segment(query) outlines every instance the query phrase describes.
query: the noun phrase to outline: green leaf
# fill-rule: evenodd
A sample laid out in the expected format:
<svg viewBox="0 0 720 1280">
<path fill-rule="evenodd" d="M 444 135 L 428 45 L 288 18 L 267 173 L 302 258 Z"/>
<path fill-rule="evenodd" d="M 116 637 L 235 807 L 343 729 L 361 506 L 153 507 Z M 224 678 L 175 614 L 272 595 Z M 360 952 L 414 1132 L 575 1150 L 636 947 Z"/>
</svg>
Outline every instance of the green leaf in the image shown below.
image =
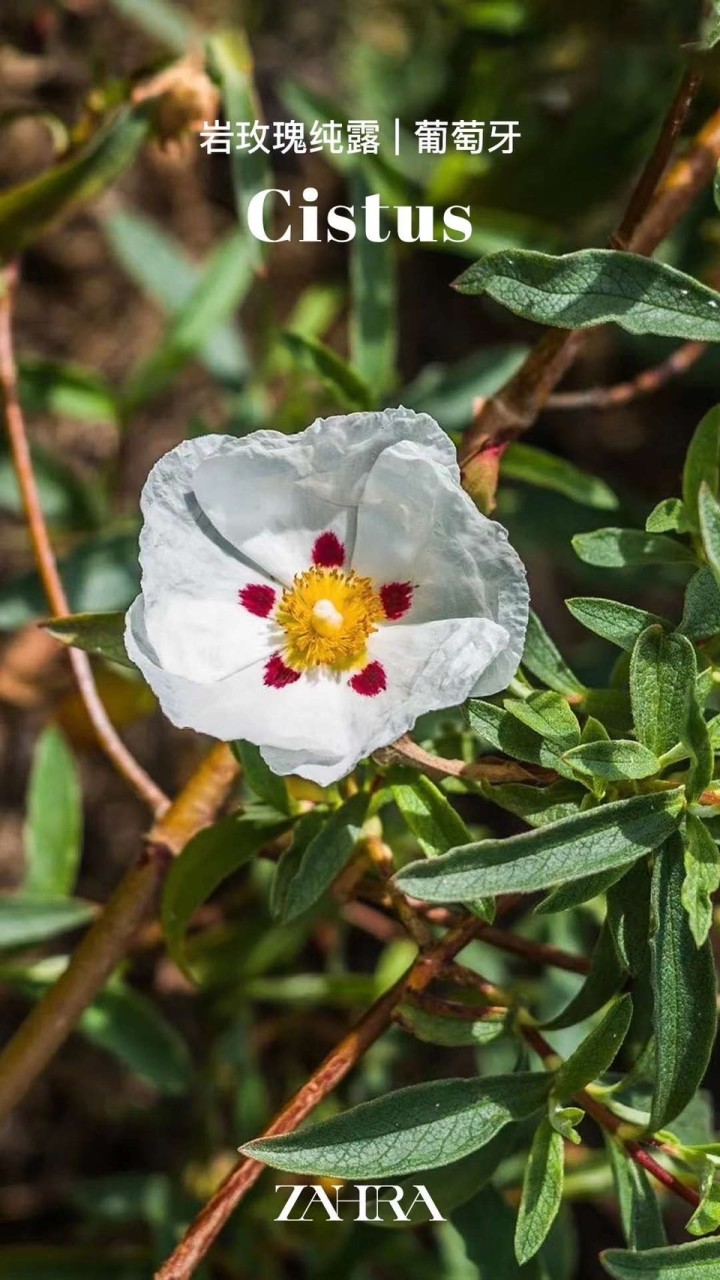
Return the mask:
<svg viewBox="0 0 720 1280">
<path fill-rule="evenodd" d="M 688 519 L 692 528 L 699 529 L 699 495 L 702 484 L 707 484 L 711 494 L 716 497 L 720 492 L 720 407 L 715 407 L 705 415 L 696 429 L 688 450 L 683 471 L 683 500 Z"/>
<path fill-rule="evenodd" d="M 704 481 L 700 488 L 698 505 L 700 529 L 704 551 L 711 569 L 719 585 L 720 583 L 720 504 Z"/>
<path fill-rule="evenodd" d="M 593 1081 L 598 1080 L 611 1066 L 628 1032 L 632 1017 L 632 1001 L 630 995 L 624 995 L 615 1003 L 574 1052 L 558 1070 L 553 1092 L 562 1100 L 569 1099 Z"/>
<path fill-rule="evenodd" d="M 398 1090 L 293 1134 L 256 1140 L 242 1147 L 244 1153 L 273 1167 L 291 1172 L 375 1180 L 448 1164 L 484 1146 L 510 1122 L 524 1119 L 543 1107 L 552 1082 L 548 1073 L 522 1073 L 495 1077 L 433 1081 Z"/>
<path fill-rule="evenodd" d="M 651 879 L 649 868 L 645 860 L 639 860 L 607 892 L 607 923 L 613 937 L 618 955 L 624 967 L 634 976 L 638 975 L 646 964 L 650 929 L 650 901 Z"/>
<path fill-rule="evenodd" d="M 610 527 L 576 535 L 572 539 L 573 549 L 583 562 L 597 567 L 610 568 L 638 567 L 654 564 L 695 563 L 694 551 L 686 544 L 666 536 L 632 529 Z"/>
<path fill-rule="evenodd" d="M 239 24 L 231 29 L 214 34 L 207 42 L 208 59 L 219 80 L 228 120 L 236 121 L 263 121 L 262 108 L 255 88 L 253 55 L 246 36 Z M 274 184 L 267 157 L 262 150 L 236 149 L 231 151 L 231 169 L 236 205 L 240 227 L 244 229 L 247 225 L 248 208 L 253 197 L 260 192 L 273 188 Z M 261 266 L 267 246 L 248 233 L 244 233 L 252 265 L 256 268 Z"/>
<path fill-rule="evenodd" d="M 415 837 L 426 856 L 434 857 L 444 853 L 450 848 L 470 841 L 472 837 L 464 822 L 438 787 L 426 776 L 408 770 L 393 775 L 391 790 L 393 798 L 410 830 Z M 402 781 L 395 781 L 396 776 Z"/>
<path fill-rule="evenodd" d="M 675 633 L 668 635 L 661 626 L 655 625 L 647 628 L 638 639 L 633 650 L 630 667 L 630 688 L 634 722 L 639 741 L 658 756 L 662 756 L 682 739 L 687 722 L 689 703 L 694 694 L 697 666 L 693 647 L 685 637 Z"/>
<path fill-rule="evenodd" d="M 686 1230 L 690 1235 L 701 1236 L 715 1232 L 720 1226 L 720 1157 L 709 1154 L 704 1157 L 700 1179 L 701 1202 L 686 1225 Z"/>
<path fill-rule="evenodd" d="M 73 891 L 77 878 L 82 846 L 82 797 L 77 767 L 65 739 L 59 730 L 50 727 L 41 735 L 35 749 L 29 783 L 25 835 L 26 867 L 24 894 L 38 898 L 65 897 Z"/>
<path fill-rule="evenodd" d="M 710 567 L 702 566 L 690 580 L 686 588 L 683 615 L 679 630 L 690 640 L 694 642 L 705 639 L 720 632 L 720 588 Z"/>
<path fill-rule="evenodd" d="M 411 1201 L 411 1194 L 419 1184 L 425 1187 L 442 1216 L 446 1218 L 459 1206 L 464 1204 L 475 1195 L 479 1189 L 487 1184 L 497 1169 L 517 1145 L 524 1125 L 511 1123 L 503 1129 L 481 1149 L 455 1162 L 435 1169 L 418 1171 L 406 1179 L 397 1179 L 404 1191 L 406 1205 Z M 419 1201 L 409 1215 L 414 1226 L 432 1220 L 431 1211 L 424 1201 Z M 384 1218 L 382 1222 L 372 1223 L 378 1227 L 402 1229 L 403 1224 Z"/>
<path fill-rule="evenodd" d="M 85 613 L 53 618 L 41 625 L 65 645 L 76 647 L 135 670 L 135 665 L 127 655 L 124 642 L 125 622 L 125 613 L 119 611 L 106 613 Z"/>
<path fill-rule="evenodd" d="M 720 294 L 663 262 L 623 251 L 588 249 L 556 257 L 528 250 L 506 250 L 490 254 L 464 272 L 454 286 L 463 294 L 487 294 L 516 314 L 541 324 L 573 329 L 614 322 L 631 333 L 720 342 Z"/>
<path fill-rule="evenodd" d="M 494 1185 L 490 1183 L 481 1189 L 470 1202 L 452 1214 L 451 1221 L 461 1237 L 468 1260 L 477 1270 L 467 1273 L 481 1280 L 545 1280 L 546 1274 L 537 1258 L 533 1258 L 521 1268 L 515 1255 L 514 1238 L 516 1214 Z"/>
<path fill-rule="evenodd" d="M 515 1250 L 517 1259 L 521 1266 L 536 1254 L 544 1241 L 560 1208 L 564 1177 L 564 1143 L 561 1134 L 554 1129 L 548 1120 L 544 1119 L 536 1131 L 525 1170 L 522 1192 L 515 1233 Z"/>
<path fill-rule="evenodd" d="M 284 348 L 298 365 L 306 369 L 316 376 L 337 395 L 343 406 L 350 410 L 366 409 L 372 407 L 373 399 L 370 389 L 358 373 L 329 347 L 318 339 L 307 337 L 297 333 L 285 332 L 281 339 Z"/>
<path fill-rule="evenodd" d="M 169 952 L 180 968 L 190 976 L 184 950 L 185 936 L 193 915 L 223 881 L 247 862 L 266 844 L 287 828 L 286 823 L 273 828 L 259 827 L 251 820 L 234 814 L 217 822 L 191 839 L 171 866 L 164 890 L 161 913 L 163 929 Z"/>
<path fill-rule="evenodd" d="M 656 1043 L 656 1077 L 652 1103 L 651 1128 L 653 1132 L 668 1126 L 690 1101 L 703 1080 L 714 1041 L 717 1023 L 715 970 L 709 941 L 698 950 L 681 898 L 684 872 L 682 840 L 676 833 L 657 854 L 653 876 L 651 949 L 654 1004 L 653 1019 Z"/>
<path fill-rule="evenodd" d="M 644 1280 L 716 1280 L 718 1266 L 720 1262 L 720 1241 L 715 1239 L 637 1252 L 618 1250 L 610 1250 L 601 1255 L 603 1266 L 613 1280 L 636 1280 L 637 1276 Z"/>
<path fill-rule="evenodd" d="M 577 772 L 608 781 L 642 779 L 652 776 L 660 770 L 661 766 L 655 754 L 644 746 L 631 740 L 600 740 L 579 745 L 564 753 L 564 758 Z"/>
<path fill-rule="evenodd" d="M 514 346 L 491 346 L 451 365 L 436 363 L 426 365 L 415 380 L 401 392 L 401 402 L 410 408 L 427 413 L 441 423 L 448 432 L 467 428 L 472 417 L 472 404 L 479 396 L 489 396 L 497 392 L 522 364 L 527 354 L 527 347 Z"/>
<path fill-rule="evenodd" d="M 624 875 L 624 865 L 581 877 L 562 884 L 538 904 L 535 909 L 536 913 L 543 915 L 570 910 L 603 894 Z"/>
<path fill-rule="evenodd" d="M 286 922 L 300 916 L 318 901 L 347 864 L 356 849 L 367 813 L 369 793 L 359 792 L 348 800 L 328 818 L 322 828 L 306 847 L 299 865 L 293 877 L 284 886 L 281 918 Z"/>
<path fill-rule="evenodd" d="M 75 929 L 89 922 L 95 913 L 91 904 L 64 897 L 55 898 L 38 896 L 29 896 L 24 893 L 0 897 L 0 948 L 6 949 L 30 946 Z"/>
<path fill-rule="evenodd" d="M 690 528 L 684 503 L 679 498 L 667 498 L 657 504 L 646 520 L 645 525 L 647 532 L 654 533 L 663 533 L 668 532 L 687 533 Z"/>
<path fill-rule="evenodd" d="M 530 610 L 522 660 L 522 665 L 550 689 L 570 697 L 583 694 L 585 687 L 570 669 L 534 611 Z"/>
<path fill-rule="evenodd" d="M 228 236 L 213 253 L 206 264 L 204 273 L 184 304 L 171 318 L 166 334 L 156 349 L 133 373 L 122 397 L 122 412 L 126 418 L 161 392 L 176 373 L 191 359 L 204 350 L 208 337 L 238 306 L 247 294 L 253 281 L 252 258 L 249 242 L 258 243 L 243 232 L 237 231 Z"/>
<path fill-rule="evenodd" d="M 116 425 L 118 420 L 117 399 L 113 388 L 96 373 L 74 364 L 24 357 L 19 365 L 19 387 L 21 403 L 27 414 L 48 413 L 93 424 L 104 423 Z"/>
<path fill-rule="evenodd" d="M 187 255 L 181 243 L 158 224 L 134 210 L 118 209 L 105 216 L 102 225 L 117 259 L 146 295 L 172 316 L 180 314 L 203 279 L 204 267 Z M 197 347 L 197 357 L 215 378 L 232 389 L 241 388 L 249 373 L 249 358 L 237 327 L 230 322 L 218 324 Z"/>
<path fill-rule="evenodd" d="M 292 842 L 289 848 L 284 851 L 277 863 L 271 886 L 269 906 L 273 920 L 282 920 L 288 888 L 298 871 L 307 846 L 319 833 L 327 819 L 327 811 L 321 806 L 317 806 L 296 821 L 292 831 Z"/>
<path fill-rule="evenodd" d="M 403 891 L 424 900 L 448 903 L 513 892 L 531 892 L 628 864 L 659 845 L 676 827 L 682 796 L 680 789 L 656 794 L 639 796 L 584 811 L 545 827 L 501 840 L 484 840 L 450 852 L 442 857 L 423 863 L 412 863 L 396 880 Z"/>
<path fill-rule="evenodd" d="M 285 781 L 273 773 L 263 759 L 258 747 L 245 741 L 237 741 L 231 744 L 232 750 L 242 767 L 245 780 L 255 795 L 278 813 L 290 816 L 290 802 Z"/>
<path fill-rule="evenodd" d="M 193 24 L 183 12 L 167 0 L 110 0 L 111 5 L 123 16 L 135 23 L 148 34 L 163 43 L 168 49 L 183 56 L 198 38 Z"/>
<path fill-rule="evenodd" d="M 605 1144 L 613 1174 L 623 1228 L 628 1247 L 632 1250 L 645 1250 L 663 1246 L 666 1240 L 661 1211 L 649 1177 L 643 1168 L 630 1159 L 625 1149 L 609 1136 L 605 1134 Z"/>
<path fill-rule="evenodd" d="M 720 850 L 704 823 L 692 813 L 687 814 L 684 860 L 685 874 L 681 895 L 681 900 L 687 914 L 691 930 L 697 946 L 701 947 L 706 941 L 712 924 L 713 914 L 712 896 L 720 885 Z"/>
<path fill-rule="evenodd" d="M 591 960 L 590 970 L 581 988 L 565 1008 L 545 1025 L 544 1029 L 551 1031 L 564 1029 L 584 1021 L 599 1011 L 618 991 L 623 984 L 626 974 L 617 952 L 607 920 L 602 927 Z"/>
<path fill-rule="evenodd" d="M 403 1027 L 420 1040 L 432 1044 L 447 1047 L 487 1044 L 495 1040 L 507 1030 L 507 1016 L 503 1014 L 474 1020 L 466 1018 L 432 1014 L 417 1006 L 410 1004 L 404 1004 L 399 1007 Z"/>
<path fill-rule="evenodd" d="M 482 792 L 487 799 L 523 820 L 532 827 L 540 827 L 556 821 L 578 811 L 587 793 L 585 788 L 576 783 L 562 780 L 547 787 L 521 784 L 508 784 L 494 785 L 482 783 Z"/>
<path fill-rule="evenodd" d="M 577 597 L 564 601 L 570 612 L 584 627 L 628 652 L 632 651 L 636 641 L 645 629 L 652 625 L 671 627 L 659 616 L 623 603 L 597 598 Z"/>
<path fill-rule="evenodd" d="M 113 120 L 96 133 L 85 147 L 39 176 L 0 195 L 0 254 L 8 259 L 33 241 L 52 223 L 67 216 L 96 196 L 116 179 L 132 162 L 149 133 L 152 101 L 137 106 L 121 108 Z"/>
<path fill-rule="evenodd" d="M 350 340 L 351 362 L 363 381 L 375 395 L 381 397 L 393 387 L 396 379 L 397 337 L 397 298 L 393 241 L 389 238 L 383 241 L 370 241 L 361 226 L 352 244 L 350 264 L 351 297 Z M 359 210 L 370 192 L 367 182 L 359 173 L 351 181 L 351 203 Z"/>
<path fill-rule="evenodd" d="M 540 692 L 531 694 L 526 700 L 506 699 L 503 704 L 506 711 L 515 718 L 545 739 L 556 743 L 563 753 L 580 741 L 580 727 L 577 719 L 563 696 L 554 692 Z"/>
<path fill-rule="evenodd" d="M 619 506 L 617 497 L 603 481 L 581 470 L 568 461 L 535 446 L 522 443 L 512 442 L 502 457 L 502 478 L 522 481 L 560 494 L 581 505 L 602 510 L 614 510 Z"/>
<path fill-rule="evenodd" d="M 557 771 L 570 779 L 574 778 L 572 771 L 563 761 L 561 746 L 521 721 L 507 710 L 479 699 L 473 699 L 466 704 L 466 714 L 470 729 L 492 748 L 515 759 L 538 764 Z"/>
</svg>

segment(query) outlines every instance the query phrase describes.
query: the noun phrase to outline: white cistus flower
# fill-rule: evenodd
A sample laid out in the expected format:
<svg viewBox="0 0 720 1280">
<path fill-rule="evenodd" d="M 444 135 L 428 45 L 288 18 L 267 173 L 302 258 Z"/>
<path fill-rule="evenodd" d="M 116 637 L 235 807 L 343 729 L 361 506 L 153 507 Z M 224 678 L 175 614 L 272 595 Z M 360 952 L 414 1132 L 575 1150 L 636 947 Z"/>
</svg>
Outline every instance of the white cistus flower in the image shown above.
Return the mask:
<svg viewBox="0 0 720 1280">
<path fill-rule="evenodd" d="M 172 722 L 224 740 L 244 739 L 258 745 L 268 766 L 278 774 L 298 774 L 324 786 L 348 774 L 359 760 L 408 731 L 422 713 L 458 705 L 470 695 L 487 696 L 507 687 L 520 661 L 529 609 L 524 568 L 501 526 L 483 516 L 462 489 L 453 443 L 430 417 L 400 408 L 327 418 L 293 436 L 262 430 L 241 439 L 216 434 L 186 441 L 160 459 L 147 480 L 142 497 L 144 525 L 141 535 L 142 592 L 127 614 L 126 645 Z"/>
</svg>

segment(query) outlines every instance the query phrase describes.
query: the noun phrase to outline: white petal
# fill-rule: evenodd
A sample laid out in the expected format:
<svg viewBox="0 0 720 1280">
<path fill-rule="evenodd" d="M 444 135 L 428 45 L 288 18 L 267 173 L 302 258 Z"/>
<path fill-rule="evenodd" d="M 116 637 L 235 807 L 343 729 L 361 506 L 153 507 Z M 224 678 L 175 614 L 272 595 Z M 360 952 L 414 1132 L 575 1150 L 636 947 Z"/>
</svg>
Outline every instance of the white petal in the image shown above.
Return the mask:
<svg viewBox="0 0 720 1280">
<path fill-rule="evenodd" d="M 377 413 L 360 413 L 319 420 L 302 433 L 289 437 L 277 432 L 261 431 L 234 442 L 234 448 L 202 463 L 194 477 L 194 491 L 198 502 L 216 529 L 249 559 L 286 584 L 311 564 L 313 543 L 321 532 L 333 531 L 351 556 L 354 543 L 357 506 L 361 499 L 368 472 L 384 449 L 407 437 L 415 441 L 439 468 L 458 476 L 453 444 L 430 417 L 400 408 Z"/>
<path fill-rule="evenodd" d="M 206 436 L 183 443 L 163 457 L 151 471 L 142 494 L 141 505 L 145 521 L 140 539 L 144 609 L 144 628 L 160 667 L 199 682 L 218 680 L 270 653 L 274 644 L 272 624 L 249 613 L 238 601 L 239 591 L 250 582 L 271 585 L 269 578 L 243 560 L 235 549 L 220 538 L 199 507 L 192 491 L 192 475 L 207 456 L 223 457 L 237 443 L 234 437 Z"/>
<path fill-rule="evenodd" d="M 447 618 L 484 618 L 496 623 L 508 633 L 506 647 L 477 672 L 472 694 L 490 694 L 506 687 L 520 663 L 528 617 L 529 597 L 523 564 L 507 540 L 506 529 L 482 515 L 454 477 L 406 440 L 384 451 L 370 472 L 359 509 L 353 568 L 380 583 L 411 581 L 415 586 L 412 607 L 401 622 L 422 622 Z"/>
</svg>

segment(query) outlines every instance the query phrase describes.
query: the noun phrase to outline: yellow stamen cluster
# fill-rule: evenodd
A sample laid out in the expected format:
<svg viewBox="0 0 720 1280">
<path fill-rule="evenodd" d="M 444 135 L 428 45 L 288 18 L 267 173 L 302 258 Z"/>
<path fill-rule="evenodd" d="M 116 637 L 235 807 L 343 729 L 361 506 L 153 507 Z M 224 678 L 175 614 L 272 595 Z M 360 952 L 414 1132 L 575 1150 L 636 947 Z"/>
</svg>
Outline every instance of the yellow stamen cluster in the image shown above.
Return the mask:
<svg viewBox="0 0 720 1280">
<path fill-rule="evenodd" d="M 284 659 L 291 668 L 301 671 L 324 665 L 340 672 L 366 663 L 366 639 L 377 629 L 375 624 L 385 617 L 381 600 L 370 579 L 335 568 L 316 567 L 295 576 L 292 586 L 284 591 L 275 618 L 278 625 L 284 630 L 286 639 Z"/>
</svg>

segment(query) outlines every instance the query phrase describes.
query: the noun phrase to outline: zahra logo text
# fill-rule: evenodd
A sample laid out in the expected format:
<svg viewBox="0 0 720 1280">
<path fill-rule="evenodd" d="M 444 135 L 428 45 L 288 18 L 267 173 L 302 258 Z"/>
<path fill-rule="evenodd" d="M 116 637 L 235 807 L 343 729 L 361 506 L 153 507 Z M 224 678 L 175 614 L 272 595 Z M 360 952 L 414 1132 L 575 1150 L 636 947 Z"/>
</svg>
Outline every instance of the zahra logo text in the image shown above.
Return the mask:
<svg viewBox="0 0 720 1280">
<path fill-rule="evenodd" d="M 424 1205 L 432 1221 L 445 1222 L 425 1185 L 408 1187 L 392 1184 L 355 1184 L 351 1186 L 311 1184 L 280 1184 L 275 1187 L 276 1193 L 289 1192 L 286 1202 L 274 1221 L 310 1221 L 323 1214 L 329 1222 L 342 1222 L 341 1206 L 349 1206 L 354 1212 L 354 1217 L 348 1212 L 344 1217 L 357 1222 L 381 1222 L 385 1220 L 383 1210 L 391 1212 L 395 1220 L 401 1222 L 412 1222 L 412 1213 L 418 1204 Z M 356 1193 L 341 1196 L 340 1191 Z"/>
</svg>

